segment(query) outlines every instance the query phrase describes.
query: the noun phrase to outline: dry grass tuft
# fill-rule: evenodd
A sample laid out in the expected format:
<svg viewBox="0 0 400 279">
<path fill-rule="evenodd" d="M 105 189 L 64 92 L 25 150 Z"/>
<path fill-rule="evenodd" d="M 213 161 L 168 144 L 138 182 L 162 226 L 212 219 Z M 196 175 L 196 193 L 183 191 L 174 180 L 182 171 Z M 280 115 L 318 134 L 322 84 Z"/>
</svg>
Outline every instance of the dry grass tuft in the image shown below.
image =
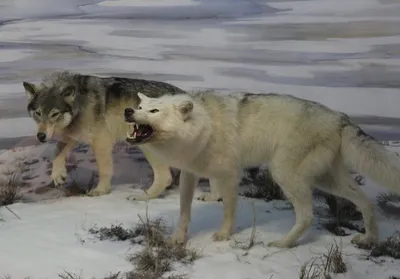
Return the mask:
<svg viewBox="0 0 400 279">
<path fill-rule="evenodd" d="M 335 274 L 341 274 L 347 272 L 347 267 L 345 261 L 344 261 L 342 252 L 336 242 L 335 243 L 331 245 L 329 249 L 327 254 L 323 254 L 324 262 L 325 262 L 324 269 L 324 274 L 326 274 L 331 272 Z"/>
<path fill-rule="evenodd" d="M 147 209 L 145 218 L 139 217 L 140 221 L 134 229 L 126 229 L 119 225 L 113 225 L 108 228 L 91 228 L 89 232 L 95 235 L 101 240 L 123 241 L 128 240 L 133 244 L 137 244 L 144 245 L 143 249 L 128 258 L 131 263 L 135 266 L 134 270 L 124 275 L 126 279 L 161 279 L 165 273 L 173 270 L 173 264 L 178 262 L 182 264 L 191 264 L 201 256 L 197 250 L 186 247 L 186 245 L 171 245 L 166 236 L 172 231 L 161 217 L 154 220 L 150 220 Z M 175 279 L 184 279 L 185 275 L 172 275 L 166 278 Z"/>
<path fill-rule="evenodd" d="M 170 275 L 165 279 L 188 279 L 187 275 L 183 275 L 173 274 L 174 275 Z"/>
<path fill-rule="evenodd" d="M 9 164 L 9 165 L 0 175 L 0 207 L 3 207 L 10 211 L 16 218 L 21 219 L 15 212 L 11 210 L 8 206 L 22 199 L 21 188 L 27 185 L 24 181 L 22 177 L 26 167 L 24 163 L 24 158 L 18 158 Z M 4 221 L 4 220 L 0 218 L 0 221 Z"/>
<path fill-rule="evenodd" d="M 312 259 L 301 266 L 299 274 L 299 279 L 322 279 L 321 276 L 321 272 L 319 267 L 316 263 L 316 259 Z"/>
<path fill-rule="evenodd" d="M 160 277 L 150 272 L 134 272 L 134 271 L 126 274 L 123 278 L 124 279 L 161 279 Z M 189 278 L 185 275 L 172 274 L 174 275 L 170 275 L 167 277 L 162 277 L 162 279 L 187 279 Z"/>
<path fill-rule="evenodd" d="M 135 265 L 135 276 L 143 276 L 141 275 L 152 276 L 148 278 L 161 278 L 163 274 L 172 270 L 173 263 L 178 262 L 185 264 L 189 264 L 199 258 L 200 254 L 194 249 L 189 249 L 184 245 L 173 245 L 169 243 L 166 236 L 171 231 L 169 227 L 168 228 L 162 218 L 158 218 L 151 222 L 146 210 L 146 217 L 144 218 L 139 216 L 140 222 L 135 229 L 136 234 L 144 237 L 145 246 L 143 250 L 130 257 L 130 261 Z"/>
<path fill-rule="evenodd" d="M 163 274 L 172 270 L 172 260 L 165 255 L 164 253 L 160 253 L 151 247 L 145 247 L 142 251 L 132 256 L 129 260 L 136 266 L 135 273 L 141 273 L 148 274 L 149 272 L 153 274 L 155 278 L 161 277 Z"/>
<path fill-rule="evenodd" d="M 10 205 L 14 203 L 22 198 L 22 196 L 20 193 L 20 189 L 23 184 L 24 184 L 22 180 L 20 175 L 16 173 L 10 175 L 8 175 L 0 179 L 0 206 L 5 206 Z"/>
<path fill-rule="evenodd" d="M 17 159 L 10 164 L 0 175 L 0 206 L 5 206 L 10 205 L 18 201 L 22 198 L 20 191 L 21 188 L 27 184 L 23 180 L 22 176 L 26 167 L 22 159 Z"/>
<path fill-rule="evenodd" d="M 85 279 L 81 276 L 83 275 L 80 275 L 66 271 L 64 269 L 64 272 L 57 275 L 61 279 Z M 120 272 L 116 272 L 118 273 L 111 273 L 107 276 L 101 279 L 119 279 L 128 278 L 126 277 L 120 277 Z M 97 278 L 93 278 L 91 279 L 95 279 Z"/>
<path fill-rule="evenodd" d="M 126 273 L 124 279 L 160 279 L 160 276 L 157 275 L 151 272 L 144 272 L 133 271 Z"/>
<path fill-rule="evenodd" d="M 99 240 L 125 241 L 126 240 L 135 238 L 136 236 L 133 230 L 126 229 L 124 228 L 120 225 L 112 225 L 109 227 L 104 227 L 98 228 L 94 227 L 89 229 L 89 233 L 90 233 L 97 236 Z"/>
<path fill-rule="evenodd" d="M 82 276 L 77 274 L 68 272 L 69 271 L 65 271 L 62 273 L 58 274 L 58 277 L 62 279 L 83 279 Z"/>
<path fill-rule="evenodd" d="M 301 267 L 299 274 L 299 279 L 331 279 L 333 274 L 342 274 L 347 272 L 347 266 L 343 258 L 343 253 L 335 241 L 328 249 L 328 252 L 323 254 L 322 256 L 316 257 L 312 259 Z"/>
<path fill-rule="evenodd" d="M 393 235 L 387 238 L 372 248 L 370 254 L 371 257 L 375 257 L 386 256 L 391 257 L 395 259 L 400 259 L 400 231 L 396 231 Z"/>
<path fill-rule="evenodd" d="M 119 279 L 120 277 L 119 278 L 120 272 L 116 272 L 118 273 L 112 273 L 104 278 L 105 279 Z"/>
<path fill-rule="evenodd" d="M 153 247 L 162 247 L 166 245 L 166 235 L 170 233 L 171 229 L 167 226 L 165 222 L 162 218 L 158 218 L 154 220 L 150 220 L 148 215 L 148 211 L 146 209 L 146 213 L 145 220 L 139 215 L 140 223 L 136 227 L 134 231 L 137 236 L 143 236 L 148 246 Z"/>
<path fill-rule="evenodd" d="M 11 279 L 13 278 L 9 275 L 5 275 L 1 278 L 4 279 Z M 29 279 L 32 277 L 24 277 L 26 278 L 22 278 L 25 279 Z"/>
</svg>

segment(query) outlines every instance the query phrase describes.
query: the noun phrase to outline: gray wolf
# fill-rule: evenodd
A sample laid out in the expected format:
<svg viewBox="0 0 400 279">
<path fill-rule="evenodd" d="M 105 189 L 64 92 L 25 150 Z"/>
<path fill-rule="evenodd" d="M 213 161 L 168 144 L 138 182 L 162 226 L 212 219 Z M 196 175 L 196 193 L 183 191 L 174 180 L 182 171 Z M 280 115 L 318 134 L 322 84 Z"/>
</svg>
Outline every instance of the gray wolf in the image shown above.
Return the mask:
<svg viewBox="0 0 400 279">
<path fill-rule="evenodd" d="M 233 231 L 237 198 L 239 175 L 242 169 L 267 163 L 272 176 L 293 204 L 296 216 L 296 223 L 285 236 L 278 240 L 271 242 L 269 246 L 284 248 L 296 246 L 297 241 L 313 223 L 312 191 L 313 187 L 349 200 L 357 206 L 363 215 L 366 232 L 353 238 L 351 243 L 369 245 L 376 243 L 378 239 L 378 230 L 372 205 L 351 176 L 350 170 L 356 170 L 366 174 L 379 183 L 400 194 L 400 164 L 398 158 L 351 121 L 346 114 L 332 110 L 321 104 L 287 95 L 241 93 L 225 95 L 218 95 L 211 92 L 200 92 L 192 94 L 167 96 L 157 98 L 150 98 L 142 94 L 137 95 L 142 101 L 137 109 L 125 108 L 125 119 L 128 123 L 127 142 L 146 146 L 171 166 L 181 169 L 180 186 L 180 220 L 172 238 L 173 242 L 185 242 L 187 231 L 191 216 L 191 206 L 194 190 L 198 177 L 210 178 L 212 195 L 222 197 L 224 209 L 224 218 L 220 230 L 212 236 L 217 241 L 229 239 Z"/>
<path fill-rule="evenodd" d="M 55 135 L 59 136 L 61 140 L 57 143 L 52 169 L 51 178 L 55 186 L 59 187 L 65 183 L 67 175 L 66 164 L 66 159 L 77 142 L 86 142 L 93 150 L 99 173 L 99 181 L 97 186 L 88 193 L 91 197 L 111 193 L 111 180 L 113 173 L 112 149 L 117 141 L 124 141 L 126 133 L 126 126 L 123 115 L 124 108 L 128 106 L 136 107 L 139 102 L 136 92 L 140 91 L 151 97 L 158 97 L 165 94 L 185 94 L 183 90 L 170 84 L 158 81 L 115 77 L 100 77 L 64 71 L 65 72 L 55 72 L 45 77 L 40 84 L 36 85 L 28 82 L 22 82 L 28 98 L 27 110 L 29 114 L 37 124 L 37 139 L 43 143 L 49 140 Z M 167 187 L 172 181 L 169 165 L 160 162 L 152 152 L 144 147 L 140 147 L 153 170 L 154 176 L 152 189 L 157 189 L 161 191 Z M 142 199 L 157 197 L 159 193 L 149 192 Z"/>
</svg>

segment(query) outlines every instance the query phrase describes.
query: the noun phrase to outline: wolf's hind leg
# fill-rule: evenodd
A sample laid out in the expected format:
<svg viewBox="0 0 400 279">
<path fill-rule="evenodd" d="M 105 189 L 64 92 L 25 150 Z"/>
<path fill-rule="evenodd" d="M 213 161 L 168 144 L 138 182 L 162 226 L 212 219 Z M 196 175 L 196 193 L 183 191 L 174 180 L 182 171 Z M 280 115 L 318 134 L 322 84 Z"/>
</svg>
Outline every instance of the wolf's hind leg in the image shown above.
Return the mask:
<svg viewBox="0 0 400 279">
<path fill-rule="evenodd" d="M 292 228 L 284 237 L 279 240 L 271 242 L 267 245 L 270 246 L 280 248 L 290 248 L 296 245 L 296 241 L 300 238 L 313 223 L 312 191 L 312 185 L 304 176 L 296 174 L 296 171 L 293 171 L 285 169 L 277 168 L 277 171 L 271 168 L 271 173 L 274 179 L 282 189 L 286 197 L 290 200 L 293 205 L 296 217 L 295 225 Z"/>
<path fill-rule="evenodd" d="M 131 195 L 126 198 L 129 200 L 148 200 L 156 198 L 169 186 L 170 186 L 172 182 L 172 178 L 171 171 L 168 165 L 163 162 L 152 152 L 144 146 L 139 146 L 139 149 L 143 152 L 153 171 L 153 182 L 151 186 L 147 189 L 146 194 L 138 195 Z"/>
<path fill-rule="evenodd" d="M 199 200 L 208 202 L 213 201 L 222 201 L 222 198 L 219 192 L 218 186 L 218 182 L 217 181 L 213 179 L 209 179 L 210 188 L 210 192 L 209 193 L 205 193 L 201 195 L 197 198 Z"/>
<path fill-rule="evenodd" d="M 378 229 L 374 213 L 372 204 L 362 190 L 361 190 L 344 165 L 339 165 L 333 172 L 325 176 L 322 182 L 322 184 L 317 187 L 321 190 L 346 199 L 350 201 L 357 206 L 357 207 L 361 212 L 363 217 L 365 229 L 365 234 L 358 234 L 352 239 L 352 243 L 362 246 L 368 246 L 376 244 L 378 241 Z"/>
<path fill-rule="evenodd" d="M 96 136 L 91 145 L 93 150 L 96 161 L 97 167 L 98 167 L 99 179 L 97 186 L 93 189 L 89 191 L 88 196 L 99 196 L 111 193 L 111 181 L 113 174 L 113 159 L 112 154 L 114 142 L 110 135 L 106 134 L 96 135 Z"/>
<path fill-rule="evenodd" d="M 72 139 L 68 138 L 62 138 L 64 139 L 56 144 L 55 157 L 52 163 L 52 167 L 51 178 L 53 182 L 55 187 L 59 187 L 63 185 L 65 182 L 67 177 L 66 160 L 66 159 L 70 153 L 76 143 L 76 141 Z"/>
<path fill-rule="evenodd" d="M 289 233 L 279 240 L 275 241 L 269 243 L 268 246 L 280 248 L 290 248 L 295 246 L 297 241 L 309 228 L 313 222 L 312 197 L 312 192 L 310 187 L 305 187 L 309 185 L 304 184 L 302 185 L 296 184 L 298 185 L 291 185 L 295 187 L 298 186 L 300 187 L 305 186 L 304 189 L 301 191 L 292 190 L 292 189 L 284 191 L 285 194 L 292 203 L 295 211 L 296 218 L 296 222 Z"/>
</svg>

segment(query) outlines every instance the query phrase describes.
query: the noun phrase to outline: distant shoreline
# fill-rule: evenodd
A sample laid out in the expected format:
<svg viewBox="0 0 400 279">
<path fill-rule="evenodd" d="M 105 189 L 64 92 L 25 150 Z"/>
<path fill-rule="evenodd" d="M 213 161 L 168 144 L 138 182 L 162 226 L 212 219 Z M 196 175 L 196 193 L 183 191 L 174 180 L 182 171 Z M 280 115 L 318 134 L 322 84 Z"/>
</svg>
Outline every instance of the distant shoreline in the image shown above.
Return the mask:
<svg viewBox="0 0 400 279">
<path fill-rule="evenodd" d="M 399 126 L 400 128 L 400 118 L 391 117 L 371 116 L 351 116 L 351 119 L 356 123 L 360 125 L 378 125 L 395 127 Z"/>
</svg>

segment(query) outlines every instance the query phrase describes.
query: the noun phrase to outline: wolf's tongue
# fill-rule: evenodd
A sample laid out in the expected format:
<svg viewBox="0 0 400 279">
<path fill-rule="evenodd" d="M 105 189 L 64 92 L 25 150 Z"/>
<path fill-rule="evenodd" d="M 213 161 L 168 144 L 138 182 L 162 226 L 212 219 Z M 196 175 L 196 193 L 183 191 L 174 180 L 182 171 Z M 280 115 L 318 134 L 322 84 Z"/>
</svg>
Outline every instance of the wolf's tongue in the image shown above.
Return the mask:
<svg viewBox="0 0 400 279">
<path fill-rule="evenodd" d="M 139 129 L 136 134 L 137 136 L 141 136 L 142 134 L 142 133 Z"/>
</svg>

